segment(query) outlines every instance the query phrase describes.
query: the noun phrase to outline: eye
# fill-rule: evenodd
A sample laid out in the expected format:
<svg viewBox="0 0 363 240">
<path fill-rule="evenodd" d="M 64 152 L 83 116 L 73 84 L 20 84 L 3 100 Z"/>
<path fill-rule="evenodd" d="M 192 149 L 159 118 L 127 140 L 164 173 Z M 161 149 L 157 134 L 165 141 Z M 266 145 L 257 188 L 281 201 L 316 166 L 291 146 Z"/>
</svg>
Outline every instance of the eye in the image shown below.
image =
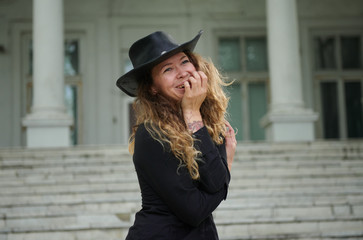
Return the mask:
<svg viewBox="0 0 363 240">
<path fill-rule="evenodd" d="M 173 70 L 171 69 L 173 68 L 169 67 L 165 69 L 164 69 L 163 73 L 167 72 Z"/>
<path fill-rule="evenodd" d="M 185 64 L 190 62 L 189 59 L 186 59 L 182 61 L 182 64 Z"/>
</svg>

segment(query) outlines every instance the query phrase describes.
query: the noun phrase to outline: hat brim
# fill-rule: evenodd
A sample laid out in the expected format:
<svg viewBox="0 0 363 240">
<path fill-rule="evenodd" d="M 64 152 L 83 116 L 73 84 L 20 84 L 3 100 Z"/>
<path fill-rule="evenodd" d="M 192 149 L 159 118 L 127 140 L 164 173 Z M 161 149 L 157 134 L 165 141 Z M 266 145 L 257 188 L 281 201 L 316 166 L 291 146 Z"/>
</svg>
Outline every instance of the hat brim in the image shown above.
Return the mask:
<svg viewBox="0 0 363 240">
<path fill-rule="evenodd" d="M 137 93 L 138 83 L 138 78 L 144 73 L 148 70 L 177 53 L 185 51 L 193 51 L 203 31 L 201 30 L 192 40 L 180 45 L 177 47 L 172 49 L 158 57 L 138 67 L 131 70 L 123 75 L 117 79 L 116 84 L 120 89 L 128 95 L 132 97 L 136 97 Z"/>
</svg>

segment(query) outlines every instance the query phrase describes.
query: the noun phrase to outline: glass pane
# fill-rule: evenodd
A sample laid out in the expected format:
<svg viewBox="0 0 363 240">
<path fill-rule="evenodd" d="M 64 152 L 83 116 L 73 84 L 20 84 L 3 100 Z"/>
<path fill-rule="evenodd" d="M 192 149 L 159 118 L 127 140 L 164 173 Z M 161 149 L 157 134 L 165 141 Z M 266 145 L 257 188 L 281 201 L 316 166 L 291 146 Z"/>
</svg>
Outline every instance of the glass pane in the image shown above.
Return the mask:
<svg viewBox="0 0 363 240">
<path fill-rule="evenodd" d="M 345 104 L 346 108 L 347 128 L 348 138 L 363 138 L 363 120 L 362 91 L 362 87 L 361 82 L 355 81 L 357 82 L 345 82 Z"/>
<path fill-rule="evenodd" d="M 64 71 L 65 75 L 70 76 L 74 76 L 79 74 L 79 47 L 78 40 L 66 40 L 65 45 L 65 54 Z"/>
<path fill-rule="evenodd" d="M 338 114 L 337 87 L 337 83 L 335 82 L 324 82 L 322 83 L 321 84 L 321 94 L 322 110 L 323 124 L 324 134 L 324 138 L 330 139 L 331 138 L 339 138 L 339 121 Z"/>
<path fill-rule="evenodd" d="M 230 71 L 240 71 L 241 69 L 240 43 L 239 38 L 223 38 L 219 39 L 219 65 L 222 70 L 227 72 Z"/>
<path fill-rule="evenodd" d="M 234 129 L 238 131 L 236 137 L 237 140 L 242 140 L 243 138 L 242 117 L 242 104 L 241 89 L 241 85 L 239 84 L 233 84 L 227 88 L 228 93 L 229 91 L 230 97 L 230 101 L 228 109 L 230 123 Z"/>
<path fill-rule="evenodd" d="M 246 52 L 247 70 L 250 71 L 267 71 L 268 66 L 267 61 L 268 63 L 267 56 L 267 49 L 266 40 L 263 36 L 259 38 L 247 38 L 246 41 L 246 49 L 245 54 Z"/>
<path fill-rule="evenodd" d="M 71 141 L 75 146 L 78 142 L 77 136 L 78 132 L 78 126 L 77 121 L 78 123 L 77 112 L 77 87 L 72 85 L 65 85 L 65 104 L 67 112 L 73 119 L 74 123 L 73 127 L 71 129 Z"/>
<path fill-rule="evenodd" d="M 337 64 L 336 66 L 335 45 L 335 39 L 332 37 L 325 37 L 321 36 L 319 37 L 315 37 L 314 40 L 314 45 L 315 63 L 316 69 L 320 70 L 335 69 L 336 69 Z"/>
<path fill-rule="evenodd" d="M 342 65 L 343 69 L 359 69 L 362 67 L 361 62 L 361 40 L 359 36 L 345 36 L 341 37 L 341 49 Z"/>
<path fill-rule="evenodd" d="M 266 114 L 267 110 L 266 88 L 265 83 L 251 83 L 248 85 L 249 107 L 250 132 L 250 139 L 253 140 L 264 140 L 265 138 L 265 133 L 264 129 L 260 125 L 260 121 L 262 117 Z"/>
<path fill-rule="evenodd" d="M 29 67 L 28 72 L 28 73 L 31 77 L 33 74 L 33 42 L 31 39 L 28 44 L 28 56 L 29 62 L 28 69 Z"/>
</svg>

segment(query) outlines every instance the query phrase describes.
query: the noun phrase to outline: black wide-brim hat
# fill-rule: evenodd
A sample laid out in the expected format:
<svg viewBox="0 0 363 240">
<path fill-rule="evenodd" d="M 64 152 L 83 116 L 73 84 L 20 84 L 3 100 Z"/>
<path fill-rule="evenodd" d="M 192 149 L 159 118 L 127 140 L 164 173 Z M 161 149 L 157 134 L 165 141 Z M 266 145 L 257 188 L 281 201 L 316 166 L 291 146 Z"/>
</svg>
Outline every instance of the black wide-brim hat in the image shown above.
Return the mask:
<svg viewBox="0 0 363 240">
<path fill-rule="evenodd" d="M 134 68 L 117 79 L 116 84 L 123 92 L 130 96 L 133 97 L 137 96 L 138 81 L 140 81 L 140 77 L 148 71 L 153 67 L 177 53 L 185 51 L 193 51 L 203 31 L 201 30 L 193 39 L 185 43 L 181 44 L 177 44 L 169 35 L 164 32 L 160 31 L 155 32 L 139 40 L 132 44 L 129 51 L 129 56 L 131 61 Z"/>
</svg>

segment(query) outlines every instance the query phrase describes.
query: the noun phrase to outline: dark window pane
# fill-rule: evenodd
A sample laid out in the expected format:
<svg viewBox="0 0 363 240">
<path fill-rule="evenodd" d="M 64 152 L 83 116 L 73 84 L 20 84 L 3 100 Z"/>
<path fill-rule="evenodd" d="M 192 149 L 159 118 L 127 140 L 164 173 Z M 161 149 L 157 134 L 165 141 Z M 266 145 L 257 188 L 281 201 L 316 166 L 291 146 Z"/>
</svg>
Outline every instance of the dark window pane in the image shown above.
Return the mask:
<svg viewBox="0 0 363 240">
<path fill-rule="evenodd" d="M 78 113 L 77 105 L 78 107 L 77 100 L 77 86 L 67 84 L 66 86 L 65 84 L 65 92 L 64 90 L 65 98 L 65 103 L 66 109 L 68 114 L 73 118 L 74 124 L 71 129 L 71 141 L 74 146 L 78 143 L 78 116 L 77 111 Z"/>
<path fill-rule="evenodd" d="M 237 132 L 236 139 L 239 140 L 243 140 L 243 133 L 244 131 L 242 123 L 243 123 L 243 115 L 242 106 L 243 102 L 241 94 L 241 88 L 242 86 L 238 83 L 236 83 L 232 85 L 227 87 L 227 91 L 228 91 L 230 96 L 230 100 L 229 105 L 227 110 L 229 114 L 230 118 L 230 124 L 234 127 Z"/>
<path fill-rule="evenodd" d="M 264 83 L 250 83 L 248 85 L 249 107 L 250 132 L 250 140 L 264 140 L 265 138 L 265 133 L 264 129 L 260 125 L 260 121 L 262 117 L 266 114 L 267 110 L 266 88 L 266 84 Z"/>
<path fill-rule="evenodd" d="M 66 40 L 65 45 L 64 73 L 69 76 L 74 76 L 79 74 L 79 53 L 78 40 Z"/>
<path fill-rule="evenodd" d="M 341 51 L 342 65 L 343 69 L 359 69 L 362 67 L 361 62 L 361 40 L 359 36 L 345 36 L 341 37 Z"/>
<path fill-rule="evenodd" d="M 247 65 L 247 70 L 250 71 L 267 71 L 268 65 L 267 49 L 266 40 L 263 36 L 259 38 L 247 38 L 246 41 L 246 52 L 245 50 Z"/>
<path fill-rule="evenodd" d="M 362 107 L 363 109 L 362 102 L 362 88 L 361 83 L 357 81 L 358 82 L 345 82 L 345 100 L 346 108 L 347 126 L 348 138 L 363 138 L 363 117 Z"/>
<path fill-rule="evenodd" d="M 321 95 L 323 124 L 324 134 L 324 138 L 330 139 L 331 138 L 339 138 L 339 122 L 338 113 L 337 90 L 337 83 L 333 82 L 325 82 L 321 83 Z"/>
<path fill-rule="evenodd" d="M 240 43 L 239 38 L 223 38 L 219 39 L 219 65 L 223 71 L 231 72 L 232 71 L 240 71 L 241 69 Z"/>
<path fill-rule="evenodd" d="M 29 62 L 28 69 L 28 73 L 31 77 L 33 74 L 33 42 L 31 39 L 28 44 L 28 56 Z"/>
<path fill-rule="evenodd" d="M 332 37 L 325 37 L 319 36 L 321 37 L 315 37 L 314 40 L 314 45 L 315 63 L 315 67 L 319 70 L 336 69 L 336 65 L 335 46 L 335 39 Z"/>
</svg>

